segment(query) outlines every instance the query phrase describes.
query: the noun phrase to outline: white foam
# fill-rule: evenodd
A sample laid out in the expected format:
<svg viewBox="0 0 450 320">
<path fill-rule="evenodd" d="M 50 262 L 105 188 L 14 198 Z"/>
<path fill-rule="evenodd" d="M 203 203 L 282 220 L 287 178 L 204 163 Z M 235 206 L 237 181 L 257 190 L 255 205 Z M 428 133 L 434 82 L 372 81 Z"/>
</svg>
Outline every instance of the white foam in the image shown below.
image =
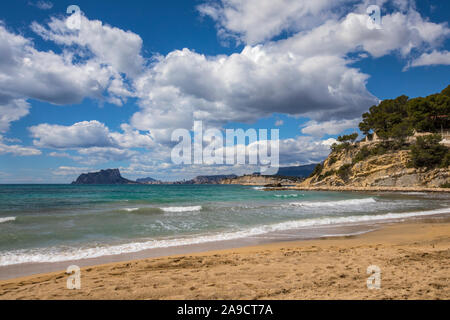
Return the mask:
<svg viewBox="0 0 450 320">
<path fill-rule="evenodd" d="M 265 190 L 265 187 L 257 186 L 256 187 L 252 187 L 252 189 L 262 191 L 260 190 Z"/>
<path fill-rule="evenodd" d="M 16 217 L 7 217 L 3 218 L 0 218 L 0 223 L 10 222 L 11 221 L 15 221 L 16 219 Z"/>
<path fill-rule="evenodd" d="M 275 197 L 282 198 L 290 198 L 294 197 L 303 196 L 303 194 L 299 195 L 300 194 L 275 194 Z"/>
<path fill-rule="evenodd" d="M 124 208 L 125 211 L 130 212 L 136 211 L 140 209 L 138 208 Z"/>
<path fill-rule="evenodd" d="M 202 210 L 202 206 L 187 206 L 185 207 L 164 207 L 160 208 L 162 211 L 167 212 L 189 212 L 200 211 Z"/>
<path fill-rule="evenodd" d="M 118 245 L 104 246 L 100 246 L 88 248 L 72 248 L 69 250 L 65 250 L 59 247 L 55 247 L 40 249 L 16 250 L 0 254 L 0 266 L 34 262 L 55 262 L 93 258 L 109 255 L 116 255 L 126 253 L 132 253 L 148 249 L 163 248 L 219 241 L 230 240 L 260 235 L 272 232 L 319 226 L 336 225 L 370 222 L 399 219 L 450 213 L 450 208 L 443 208 L 434 210 L 403 213 L 392 213 L 376 215 L 369 215 L 327 218 L 327 217 L 320 218 L 299 220 L 267 225 L 258 226 L 239 231 L 197 236 L 186 238 L 162 240 L 151 240 Z"/>
<path fill-rule="evenodd" d="M 288 204 L 292 206 L 309 207 L 324 207 L 345 206 L 356 206 L 360 205 L 365 204 L 375 203 L 377 201 L 373 198 L 366 198 L 362 199 L 357 199 L 341 200 L 335 201 L 313 202 L 293 202 Z"/>
</svg>

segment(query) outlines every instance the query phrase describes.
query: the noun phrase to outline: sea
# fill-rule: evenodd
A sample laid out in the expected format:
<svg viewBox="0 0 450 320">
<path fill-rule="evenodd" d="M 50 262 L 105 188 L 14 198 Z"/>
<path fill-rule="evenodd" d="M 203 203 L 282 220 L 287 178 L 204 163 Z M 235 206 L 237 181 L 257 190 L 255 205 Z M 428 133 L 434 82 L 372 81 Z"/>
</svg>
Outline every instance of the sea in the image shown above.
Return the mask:
<svg viewBox="0 0 450 320">
<path fill-rule="evenodd" d="M 232 240 L 234 244 L 245 243 L 245 239 L 258 238 L 268 238 L 272 235 L 286 235 L 285 239 L 317 238 L 335 235 L 349 235 L 372 230 L 380 223 L 410 219 L 430 218 L 450 213 L 450 195 L 439 193 L 376 193 L 297 191 L 265 191 L 263 187 L 232 185 L 0 185 L 0 267 L 32 263 L 47 263 L 79 260 L 133 253 L 151 249 L 159 249 L 161 253 L 173 247 L 213 243 Z M 354 226 L 367 226 L 362 229 Z"/>
</svg>

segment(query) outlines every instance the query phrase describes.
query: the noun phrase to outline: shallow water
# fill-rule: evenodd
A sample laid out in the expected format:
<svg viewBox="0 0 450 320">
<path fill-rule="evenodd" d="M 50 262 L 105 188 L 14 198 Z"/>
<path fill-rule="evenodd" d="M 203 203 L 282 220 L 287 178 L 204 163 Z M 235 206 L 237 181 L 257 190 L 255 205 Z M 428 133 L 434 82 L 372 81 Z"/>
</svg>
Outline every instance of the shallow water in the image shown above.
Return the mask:
<svg viewBox="0 0 450 320">
<path fill-rule="evenodd" d="M 0 266 L 31 262 L 53 262 L 101 257 L 107 255 L 128 253 L 155 248 L 163 248 L 227 240 L 232 240 L 297 229 L 307 230 L 327 226 L 363 224 L 389 219 L 418 217 L 450 212 L 450 196 L 446 194 L 404 193 L 366 193 L 298 191 L 265 191 L 257 187 L 228 185 L 143 185 L 99 186 L 44 185 L 0 185 Z"/>
</svg>

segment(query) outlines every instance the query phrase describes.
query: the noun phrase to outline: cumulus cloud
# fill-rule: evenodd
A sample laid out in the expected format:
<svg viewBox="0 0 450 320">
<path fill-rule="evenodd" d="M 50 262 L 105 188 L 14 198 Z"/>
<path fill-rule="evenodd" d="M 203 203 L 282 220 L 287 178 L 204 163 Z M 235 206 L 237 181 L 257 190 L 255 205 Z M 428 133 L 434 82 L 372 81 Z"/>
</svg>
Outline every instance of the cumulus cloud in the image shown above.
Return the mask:
<svg viewBox="0 0 450 320">
<path fill-rule="evenodd" d="M 61 176 L 75 176 L 79 175 L 83 173 L 95 171 L 92 168 L 88 167 L 77 167 L 65 166 L 61 166 L 52 172 L 54 175 Z"/>
<path fill-rule="evenodd" d="M 377 99 L 368 92 L 365 86 L 368 76 L 353 68 L 348 67 L 345 59 L 339 57 L 326 55 L 307 57 L 294 54 L 288 50 L 280 49 L 276 44 L 268 46 L 245 47 L 241 53 L 228 56 L 208 57 L 186 49 L 172 52 L 162 59 L 143 77 L 136 82 L 136 86 L 141 110 L 132 117 L 131 124 L 141 130 L 164 130 L 176 128 L 191 128 L 194 120 L 202 120 L 211 125 L 220 126 L 231 121 L 248 123 L 277 112 L 293 115 L 303 115 L 318 119 L 329 117 L 349 117 L 375 103 Z"/>
<path fill-rule="evenodd" d="M 308 117 L 316 121 L 351 120 L 380 101 L 367 90 L 366 85 L 369 76 L 350 66 L 353 61 L 348 54 L 359 53 L 360 59 L 371 56 L 378 57 L 394 53 L 407 57 L 412 50 L 419 51 L 430 47 L 439 46 L 450 33 L 450 29 L 444 24 L 438 24 L 427 21 L 405 1 L 396 1 L 396 5 L 406 10 L 383 15 L 381 30 L 367 28 L 368 17 L 365 13 L 351 12 L 338 19 L 330 19 L 316 27 L 299 32 L 286 39 L 245 46 L 241 52 L 230 55 L 206 56 L 188 49 L 176 50 L 165 56 L 160 56 L 153 66 L 134 82 L 141 109 L 131 118 L 131 124 L 141 130 L 150 130 L 158 141 L 167 142 L 171 131 L 176 128 L 191 128 L 193 120 L 202 120 L 213 126 L 221 126 L 231 121 L 250 123 L 277 112 L 292 115 Z M 258 9 L 244 13 L 257 15 Z M 234 10 L 244 7 L 233 6 Z"/>
<path fill-rule="evenodd" d="M 31 135 L 35 140 L 33 142 L 35 146 L 43 148 L 65 149 L 88 148 L 92 148 L 96 147 L 101 148 L 149 148 L 155 144 L 149 134 L 144 135 L 133 129 L 125 123 L 121 127 L 124 133 L 112 132 L 101 122 L 94 120 L 76 123 L 70 126 L 66 126 L 49 124 L 42 124 L 35 126 L 29 128 Z"/>
<path fill-rule="evenodd" d="M 61 53 L 38 51 L 31 40 L 10 31 L 0 23 L 0 132 L 7 132 L 11 122 L 24 117 L 30 110 L 29 98 L 61 105 L 80 103 L 86 97 L 121 105 L 131 97 L 136 98 L 140 109 L 131 117 L 129 124 L 123 124 L 120 132 L 115 132 L 99 121 L 84 121 L 69 126 L 42 124 L 29 128 L 37 148 L 74 149 L 81 156 L 96 162 L 108 159 L 129 160 L 135 165 L 147 165 L 146 156 L 167 164 L 172 130 L 179 128 L 192 129 L 193 120 L 203 120 L 205 127 L 222 127 L 230 122 L 252 123 L 263 117 L 271 116 L 274 112 L 311 118 L 301 133 L 311 135 L 280 141 L 280 154 L 284 164 L 316 162 L 327 154 L 329 141 L 318 140 L 325 134 L 336 134 L 355 125 L 355 118 L 379 101 L 365 88 L 369 76 L 352 65 L 355 60 L 394 54 L 407 61 L 413 55 L 425 53 L 412 64 L 446 62 L 448 52 L 436 50 L 450 34 L 449 26 L 431 22 L 416 11 L 413 1 L 404 0 L 342 1 L 320 0 L 316 1 L 262 0 L 220 0 L 201 5 L 198 11 L 216 20 L 220 34 L 233 37 L 246 45 L 240 51 L 230 55 L 207 56 L 187 48 L 172 51 L 166 55 L 155 55 L 148 60 L 142 56 L 142 39 L 135 33 L 117 28 L 81 15 L 81 30 L 75 31 L 67 28 L 65 19 L 52 17 L 47 25 L 32 23 L 32 30 L 45 40 L 52 42 L 61 48 Z M 381 30 L 367 28 L 368 17 L 365 12 L 368 4 L 391 5 L 397 10 L 383 13 Z M 135 148 L 151 148 L 158 145 L 158 151 L 148 155 L 138 154 Z M 274 38 L 284 33 L 281 39 Z"/>
<path fill-rule="evenodd" d="M 86 97 L 102 99 L 104 91 L 107 90 L 112 80 L 120 77 L 112 67 L 91 59 L 81 63 L 74 63 L 74 57 L 72 53 L 65 51 L 58 55 L 51 51 L 45 52 L 36 50 L 32 42 L 24 37 L 9 32 L 4 26 L 0 24 L 0 87 L 2 92 L 11 96 L 24 99 L 34 99 L 61 105 L 79 103 Z"/>
<path fill-rule="evenodd" d="M 49 10 L 53 8 L 53 3 L 49 1 L 39 0 L 41 1 L 32 1 L 28 2 L 28 4 L 36 7 L 42 10 Z"/>
<path fill-rule="evenodd" d="M 412 61 L 409 67 L 413 67 L 439 65 L 450 65 L 450 52 L 445 50 L 446 51 L 439 51 L 435 50 L 430 53 L 424 53 L 418 58 Z"/>
<path fill-rule="evenodd" d="M 270 39 L 278 35 L 283 31 L 297 32 L 305 28 L 311 27 L 332 17 L 338 16 L 339 9 L 348 3 L 354 2 L 354 0 L 317 0 L 313 1 L 305 0 L 281 0 L 277 1 L 269 0 L 223 0 L 219 1 L 210 1 L 196 7 L 202 15 L 208 16 L 217 22 L 219 35 L 223 37 L 230 37 L 251 45 Z"/>
<path fill-rule="evenodd" d="M 19 145 L 9 145 L 4 143 L 4 139 L 0 134 L 0 155 L 7 154 L 11 154 L 17 156 L 35 156 L 40 155 L 43 153 L 41 151 L 35 148 L 31 147 L 27 147 Z"/>
<path fill-rule="evenodd" d="M 23 99 L 15 99 L 11 97 L 3 95 L 0 90 L 0 133 L 3 133 L 9 130 L 10 124 L 11 122 L 16 121 L 27 115 L 29 113 L 30 105 Z"/>
<path fill-rule="evenodd" d="M 142 45 L 143 42 L 140 36 L 130 31 L 126 31 L 113 27 L 107 25 L 98 20 L 90 20 L 82 14 L 80 16 L 80 29 L 76 31 L 69 29 L 67 25 L 67 19 L 52 18 L 48 24 L 48 28 L 36 22 L 31 25 L 32 30 L 46 40 L 50 40 L 58 44 L 66 46 L 73 46 L 86 49 L 95 56 L 91 59 L 111 66 L 115 71 L 132 76 L 136 76 L 143 69 L 144 60 L 141 55 Z"/>
<path fill-rule="evenodd" d="M 336 135 L 342 132 L 347 129 L 354 128 L 358 128 L 358 125 L 361 119 L 357 118 L 358 119 L 346 120 L 335 120 L 320 122 L 314 121 L 310 121 L 306 123 L 303 127 L 301 131 L 304 134 L 311 135 L 320 138 L 326 135 Z"/>
</svg>

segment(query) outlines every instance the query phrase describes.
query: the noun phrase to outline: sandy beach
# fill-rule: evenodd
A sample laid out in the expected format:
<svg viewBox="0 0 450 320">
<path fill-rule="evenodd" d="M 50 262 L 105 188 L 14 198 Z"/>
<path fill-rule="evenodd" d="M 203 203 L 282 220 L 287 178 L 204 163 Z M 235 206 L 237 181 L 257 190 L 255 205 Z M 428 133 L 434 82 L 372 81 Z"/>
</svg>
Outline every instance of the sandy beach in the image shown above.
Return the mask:
<svg viewBox="0 0 450 320">
<path fill-rule="evenodd" d="M 67 276 L 64 271 L 4 281 L 0 281 L 0 299 L 450 299 L 450 223 L 448 219 L 417 222 L 410 222 L 388 225 L 379 230 L 357 236 L 268 244 L 245 248 L 140 260 L 81 268 L 81 290 L 68 290 L 66 286 Z M 366 270 L 371 264 L 381 268 L 381 288 L 369 290 L 366 284 L 368 276 Z"/>
</svg>

